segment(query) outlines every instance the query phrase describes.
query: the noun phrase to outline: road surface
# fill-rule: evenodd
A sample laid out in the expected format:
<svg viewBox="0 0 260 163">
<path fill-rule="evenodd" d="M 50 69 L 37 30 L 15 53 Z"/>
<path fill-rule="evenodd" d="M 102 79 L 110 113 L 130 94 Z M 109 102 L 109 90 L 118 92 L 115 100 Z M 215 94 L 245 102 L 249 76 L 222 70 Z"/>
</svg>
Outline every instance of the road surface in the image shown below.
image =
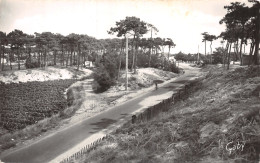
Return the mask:
<svg viewBox="0 0 260 163">
<path fill-rule="evenodd" d="M 158 103 L 164 99 L 169 98 L 175 90 L 176 91 L 180 86 L 180 85 L 193 79 L 198 76 L 198 71 L 199 70 L 187 67 L 184 67 L 185 73 L 179 77 L 175 80 L 162 86 L 158 85 L 159 88 L 145 93 L 120 105 L 116 106 L 93 117 L 87 119 L 70 127 L 56 133 L 50 136 L 22 148 L 8 152 L 2 154 L 0 157 L 2 162 L 29 162 L 36 163 L 49 162 L 62 154 L 78 144 L 80 144 L 82 141 L 100 131 L 108 128 L 112 130 L 114 125 L 120 120 L 129 118 L 133 112 L 145 107 Z"/>
</svg>

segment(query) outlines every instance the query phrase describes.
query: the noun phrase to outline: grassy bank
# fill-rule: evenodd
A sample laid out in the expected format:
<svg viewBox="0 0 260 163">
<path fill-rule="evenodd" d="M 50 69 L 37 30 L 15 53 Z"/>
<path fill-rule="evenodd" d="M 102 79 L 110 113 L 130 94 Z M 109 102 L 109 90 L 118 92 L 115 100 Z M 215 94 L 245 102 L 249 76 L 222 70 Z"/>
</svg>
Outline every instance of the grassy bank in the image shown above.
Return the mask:
<svg viewBox="0 0 260 163">
<path fill-rule="evenodd" d="M 178 102 L 172 105 L 169 111 L 160 115 L 151 121 L 145 123 L 132 125 L 120 129 L 113 133 L 106 139 L 98 144 L 95 149 L 86 154 L 81 158 L 72 162 L 171 162 L 256 162 L 259 160 L 260 146 L 260 99 L 259 95 L 260 89 L 260 67 L 240 68 L 231 71 L 227 71 L 215 66 L 209 66 L 203 69 L 209 72 L 205 79 L 191 88 L 191 93 L 187 99 Z"/>
</svg>

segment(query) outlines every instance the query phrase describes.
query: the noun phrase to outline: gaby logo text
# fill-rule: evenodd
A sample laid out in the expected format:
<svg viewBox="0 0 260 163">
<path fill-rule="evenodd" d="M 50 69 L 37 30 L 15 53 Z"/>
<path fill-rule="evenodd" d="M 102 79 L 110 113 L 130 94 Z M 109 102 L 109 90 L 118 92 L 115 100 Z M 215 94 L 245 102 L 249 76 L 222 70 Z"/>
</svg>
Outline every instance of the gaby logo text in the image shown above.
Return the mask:
<svg viewBox="0 0 260 163">
<path fill-rule="evenodd" d="M 237 150 L 243 151 L 245 144 L 244 142 L 236 141 L 237 142 L 232 141 L 226 144 L 226 149 L 229 153 L 230 155 L 232 152 L 239 151 Z"/>
</svg>

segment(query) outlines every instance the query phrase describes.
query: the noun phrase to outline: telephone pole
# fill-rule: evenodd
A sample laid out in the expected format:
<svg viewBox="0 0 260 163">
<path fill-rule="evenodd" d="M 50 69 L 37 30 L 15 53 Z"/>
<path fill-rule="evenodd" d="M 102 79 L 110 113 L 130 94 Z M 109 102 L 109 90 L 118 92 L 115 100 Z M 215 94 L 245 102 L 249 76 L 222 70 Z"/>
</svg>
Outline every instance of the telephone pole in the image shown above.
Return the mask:
<svg viewBox="0 0 260 163">
<path fill-rule="evenodd" d="M 128 88 L 128 38 L 126 35 L 125 39 L 126 37 L 126 65 L 125 69 L 126 73 L 126 80 L 125 83 L 126 81 L 125 85 L 125 89 L 127 92 Z"/>
</svg>

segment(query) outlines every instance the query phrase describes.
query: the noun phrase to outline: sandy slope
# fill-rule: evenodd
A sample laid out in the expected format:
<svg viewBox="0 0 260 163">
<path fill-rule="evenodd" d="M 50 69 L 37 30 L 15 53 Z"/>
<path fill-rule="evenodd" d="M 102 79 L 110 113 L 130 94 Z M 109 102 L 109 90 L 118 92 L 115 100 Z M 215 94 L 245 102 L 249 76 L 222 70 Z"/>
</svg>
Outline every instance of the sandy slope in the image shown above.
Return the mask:
<svg viewBox="0 0 260 163">
<path fill-rule="evenodd" d="M 15 71 L 5 71 L 0 73 L 0 81 L 4 82 L 5 83 L 11 83 L 11 82 L 15 83 L 33 81 L 41 81 L 54 80 L 65 79 L 82 78 L 82 77 L 90 75 L 92 72 L 91 70 L 82 68 L 78 71 L 77 72 L 76 68 L 64 68 L 50 67 L 46 67 L 46 69 L 40 69 L 42 68 L 35 69 L 31 69 Z"/>
</svg>

